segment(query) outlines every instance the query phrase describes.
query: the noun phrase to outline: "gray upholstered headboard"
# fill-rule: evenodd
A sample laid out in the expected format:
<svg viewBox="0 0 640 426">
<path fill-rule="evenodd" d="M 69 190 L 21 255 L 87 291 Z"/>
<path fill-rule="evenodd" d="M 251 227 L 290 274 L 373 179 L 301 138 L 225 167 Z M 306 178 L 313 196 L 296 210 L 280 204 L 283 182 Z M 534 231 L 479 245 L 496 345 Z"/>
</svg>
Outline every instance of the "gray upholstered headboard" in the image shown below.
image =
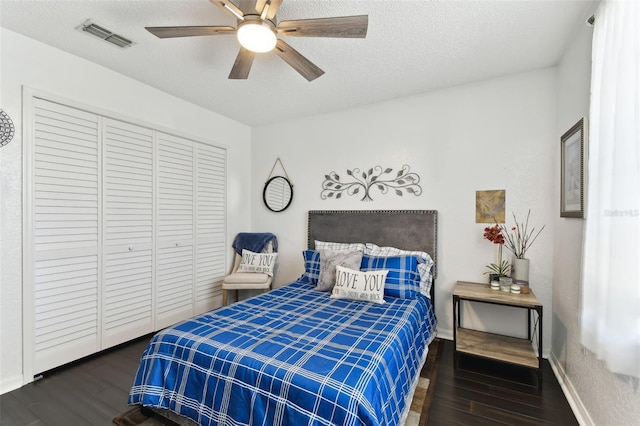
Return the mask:
<svg viewBox="0 0 640 426">
<path fill-rule="evenodd" d="M 437 211 L 433 210 L 367 210 L 321 211 L 308 211 L 308 249 L 315 249 L 315 240 L 341 242 L 370 242 L 382 246 L 391 246 L 406 250 L 416 250 L 428 252 L 435 263 L 433 269 L 433 278 L 437 278 Z M 433 297 L 433 285 L 432 287 L 432 301 Z"/>
</svg>

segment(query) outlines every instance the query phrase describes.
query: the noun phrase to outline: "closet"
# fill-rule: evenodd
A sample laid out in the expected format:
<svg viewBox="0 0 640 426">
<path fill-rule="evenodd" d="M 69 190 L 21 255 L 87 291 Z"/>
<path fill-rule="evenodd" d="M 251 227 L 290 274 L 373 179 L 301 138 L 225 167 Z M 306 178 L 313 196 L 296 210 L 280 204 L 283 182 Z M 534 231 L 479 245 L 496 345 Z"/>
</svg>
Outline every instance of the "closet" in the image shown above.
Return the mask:
<svg viewBox="0 0 640 426">
<path fill-rule="evenodd" d="M 186 318 L 218 307 L 221 303 L 221 282 L 226 268 L 226 150 L 220 147 L 49 100 L 33 97 L 25 112 L 25 206 L 24 284 L 25 310 L 25 374 L 36 374 L 165 327 Z"/>
</svg>

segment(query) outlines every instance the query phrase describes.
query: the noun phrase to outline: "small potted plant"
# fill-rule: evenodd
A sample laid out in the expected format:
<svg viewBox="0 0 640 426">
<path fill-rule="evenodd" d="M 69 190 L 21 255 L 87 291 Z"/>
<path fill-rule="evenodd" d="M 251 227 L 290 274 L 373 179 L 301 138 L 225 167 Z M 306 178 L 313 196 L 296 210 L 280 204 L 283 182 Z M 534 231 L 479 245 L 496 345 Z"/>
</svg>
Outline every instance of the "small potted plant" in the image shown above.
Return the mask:
<svg viewBox="0 0 640 426">
<path fill-rule="evenodd" d="M 506 243 L 502 233 L 502 229 L 500 225 L 497 224 L 490 227 L 485 227 L 483 237 L 495 244 L 498 245 L 497 263 L 492 263 L 486 266 L 488 270 L 484 273 L 489 275 L 490 279 L 490 283 L 497 282 L 500 277 L 507 277 L 510 271 L 511 267 L 508 261 L 502 259 L 502 246 Z M 492 285 L 492 287 L 498 286 L 498 284 Z"/>
</svg>

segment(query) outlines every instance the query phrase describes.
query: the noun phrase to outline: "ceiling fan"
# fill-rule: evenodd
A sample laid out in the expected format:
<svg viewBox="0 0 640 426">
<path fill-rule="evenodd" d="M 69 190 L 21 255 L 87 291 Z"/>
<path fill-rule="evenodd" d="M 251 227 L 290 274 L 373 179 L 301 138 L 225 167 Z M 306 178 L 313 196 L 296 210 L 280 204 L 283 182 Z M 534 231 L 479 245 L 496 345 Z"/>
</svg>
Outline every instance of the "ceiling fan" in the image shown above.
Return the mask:
<svg viewBox="0 0 640 426">
<path fill-rule="evenodd" d="M 239 52 L 229 75 L 229 79 L 247 79 L 256 53 L 272 51 L 309 81 L 321 76 L 325 72 L 277 36 L 318 37 L 353 38 L 366 38 L 368 23 L 368 15 L 363 15 L 282 21 L 277 23 L 276 14 L 283 0 L 239 0 L 237 6 L 229 0 L 209 0 L 214 4 L 220 7 L 238 20 L 237 28 L 229 26 L 192 26 L 144 27 L 158 38 L 168 38 L 236 34 L 241 45 Z"/>
</svg>

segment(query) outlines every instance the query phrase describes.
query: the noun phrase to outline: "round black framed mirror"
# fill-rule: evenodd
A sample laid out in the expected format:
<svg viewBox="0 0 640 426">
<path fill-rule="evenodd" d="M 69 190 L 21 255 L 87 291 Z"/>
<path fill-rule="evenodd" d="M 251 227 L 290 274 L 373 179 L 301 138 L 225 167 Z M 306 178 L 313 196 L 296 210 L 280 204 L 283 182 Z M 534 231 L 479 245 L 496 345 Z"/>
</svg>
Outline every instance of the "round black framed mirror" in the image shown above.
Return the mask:
<svg viewBox="0 0 640 426">
<path fill-rule="evenodd" d="M 282 176 L 274 176 L 265 183 L 263 194 L 263 200 L 266 207 L 273 212 L 280 212 L 288 208 L 292 201 L 293 195 L 293 187 L 289 180 Z"/>
</svg>

